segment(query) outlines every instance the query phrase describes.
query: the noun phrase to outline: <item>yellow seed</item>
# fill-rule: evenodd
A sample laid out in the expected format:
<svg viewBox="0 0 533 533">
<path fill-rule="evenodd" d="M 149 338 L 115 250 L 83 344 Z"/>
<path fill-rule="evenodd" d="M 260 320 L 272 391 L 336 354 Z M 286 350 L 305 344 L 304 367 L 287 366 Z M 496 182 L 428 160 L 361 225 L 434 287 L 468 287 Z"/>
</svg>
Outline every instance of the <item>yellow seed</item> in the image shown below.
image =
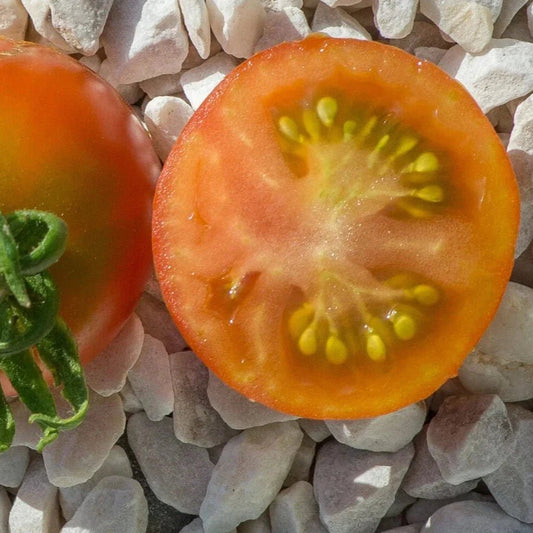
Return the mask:
<svg viewBox="0 0 533 533">
<path fill-rule="evenodd" d="M 386 146 L 390 139 L 390 135 L 388 134 L 387 134 L 380 138 L 380 139 L 376 145 L 375 150 L 378 151 L 382 149 L 382 148 Z"/>
<path fill-rule="evenodd" d="M 431 152 L 425 152 L 420 154 L 414 162 L 412 171 L 417 172 L 431 172 L 436 171 L 439 167 L 439 163 L 437 158 L 435 154 Z"/>
<path fill-rule="evenodd" d="M 348 141 L 354 138 L 356 131 L 357 127 L 357 123 L 353 120 L 348 120 L 344 122 L 343 128 L 344 140 Z"/>
<path fill-rule="evenodd" d="M 312 320 L 313 312 L 312 306 L 308 303 L 304 303 L 304 304 L 293 312 L 289 319 L 288 324 L 289 333 L 294 340 L 299 339 L 302 334 Z"/>
<path fill-rule="evenodd" d="M 406 196 L 408 197 L 400 198 L 396 201 L 396 205 L 402 209 L 406 212 L 411 216 L 415 218 L 426 218 L 432 216 L 434 213 L 434 209 L 432 205 L 431 207 L 427 204 L 422 204 L 418 202 L 413 201 L 412 197 Z"/>
<path fill-rule="evenodd" d="M 324 125 L 328 127 L 332 125 L 334 121 L 337 114 L 338 108 L 338 103 L 334 98 L 330 97 L 322 97 L 318 102 L 316 108 L 317 113 L 320 120 Z"/>
<path fill-rule="evenodd" d="M 378 117 L 376 116 L 372 116 L 365 124 L 360 134 L 362 138 L 364 138 L 368 136 L 372 131 L 377 123 L 378 119 Z"/>
<path fill-rule="evenodd" d="M 441 186 L 433 184 L 434 185 L 428 185 L 417 190 L 413 193 L 415 196 L 425 201 L 433 203 L 439 203 L 443 201 L 444 197 L 444 192 Z"/>
<path fill-rule="evenodd" d="M 393 329 L 397 337 L 402 340 L 410 340 L 415 336 L 417 327 L 414 319 L 410 315 L 403 313 L 396 313 L 390 317 L 393 324 Z"/>
<path fill-rule="evenodd" d="M 316 353 L 317 347 L 317 340 L 315 330 L 312 326 L 308 326 L 303 332 L 300 337 L 298 341 L 298 346 L 302 354 L 307 355 L 312 355 Z"/>
<path fill-rule="evenodd" d="M 416 300 L 421 304 L 427 306 L 431 306 L 436 304 L 439 300 L 440 296 L 438 290 L 434 287 L 430 285 L 426 284 L 420 284 L 415 286 L 413 290 L 413 294 Z"/>
<path fill-rule="evenodd" d="M 278 126 L 281 133 L 286 137 L 291 140 L 298 142 L 300 139 L 300 135 L 298 127 L 295 121 L 291 118 L 287 116 L 281 116 L 278 122 Z"/>
<path fill-rule="evenodd" d="M 404 135 L 400 140 L 397 148 L 394 154 L 394 158 L 398 157 L 407 153 L 415 147 L 419 143 L 418 139 L 410 135 Z"/>
<path fill-rule="evenodd" d="M 390 134 L 386 134 L 380 138 L 375 147 L 373 151 L 369 154 L 367 164 L 368 168 L 372 168 L 375 164 L 379 155 L 379 153 L 387 144 L 390 138 Z"/>
<path fill-rule="evenodd" d="M 382 338 L 376 333 L 372 333 L 368 335 L 366 343 L 366 349 L 368 357 L 373 361 L 377 362 L 381 362 L 385 360 L 386 356 L 386 347 L 384 342 Z"/>
<path fill-rule="evenodd" d="M 320 130 L 321 126 L 320 121 L 317 115 L 314 110 L 310 109 L 304 109 L 302 116 L 302 120 L 304 127 L 306 131 L 309 135 L 311 139 L 315 141 L 320 138 Z"/>
<path fill-rule="evenodd" d="M 327 360 L 333 364 L 341 364 L 345 362 L 348 356 L 348 351 L 346 346 L 344 342 L 335 335 L 330 335 L 328 339 L 327 339 L 325 351 Z"/>
</svg>

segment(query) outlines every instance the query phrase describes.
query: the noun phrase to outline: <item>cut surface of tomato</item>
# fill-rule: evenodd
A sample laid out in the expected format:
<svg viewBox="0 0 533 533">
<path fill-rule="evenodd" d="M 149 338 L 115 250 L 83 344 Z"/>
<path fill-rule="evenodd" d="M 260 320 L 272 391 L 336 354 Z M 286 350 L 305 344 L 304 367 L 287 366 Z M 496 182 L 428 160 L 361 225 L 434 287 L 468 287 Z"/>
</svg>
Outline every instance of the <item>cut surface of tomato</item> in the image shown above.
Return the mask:
<svg viewBox="0 0 533 533">
<path fill-rule="evenodd" d="M 78 62 L 62 53 L 37 45 L 0 39 L 0 145 L 3 153 L 0 159 L 0 211 L 7 214 L 20 209 L 34 209 L 53 212 L 68 224 L 67 248 L 60 261 L 51 267 L 50 272 L 59 289 L 61 301 L 60 314 L 77 338 L 81 360 L 87 362 L 100 352 L 116 334 L 134 308 L 151 268 L 150 228 L 153 189 L 161 167 L 144 128 L 113 88 Z M 14 393 L 4 379 L 2 383 L 7 394 Z"/>
<path fill-rule="evenodd" d="M 252 57 L 230 73 L 193 116 L 167 160 L 157 187 L 154 208 L 153 245 L 156 269 L 169 310 L 193 350 L 223 381 L 253 400 L 294 415 L 313 418 L 353 418 L 378 416 L 427 397 L 453 375 L 492 319 L 510 274 L 518 223 L 518 193 L 512 169 L 495 131 L 466 91 L 437 67 L 392 47 L 376 43 L 316 36 L 294 43 L 286 43 Z"/>
</svg>

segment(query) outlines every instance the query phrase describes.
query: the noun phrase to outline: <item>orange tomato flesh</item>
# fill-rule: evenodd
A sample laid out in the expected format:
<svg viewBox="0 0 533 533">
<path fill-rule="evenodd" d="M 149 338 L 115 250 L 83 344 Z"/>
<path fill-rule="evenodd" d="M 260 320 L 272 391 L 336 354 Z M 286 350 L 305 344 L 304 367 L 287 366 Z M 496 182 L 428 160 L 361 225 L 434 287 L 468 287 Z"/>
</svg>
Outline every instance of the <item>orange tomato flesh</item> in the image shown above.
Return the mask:
<svg viewBox="0 0 533 533">
<path fill-rule="evenodd" d="M 454 374 L 490 322 L 510 275 L 518 223 L 518 192 L 511 166 L 496 133 L 466 90 L 436 67 L 384 44 L 315 36 L 296 43 L 286 43 L 250 58 L 229 75 L 200 107 L 182 134 L 165 165 L 156 191 L 153 232 L 155 266 L 169 310 L 193 350 L 221 379 L 251 399 L 284 412 L 311 418 L 355 418 L 382 415 L 427 397 Z"/>
</svg>

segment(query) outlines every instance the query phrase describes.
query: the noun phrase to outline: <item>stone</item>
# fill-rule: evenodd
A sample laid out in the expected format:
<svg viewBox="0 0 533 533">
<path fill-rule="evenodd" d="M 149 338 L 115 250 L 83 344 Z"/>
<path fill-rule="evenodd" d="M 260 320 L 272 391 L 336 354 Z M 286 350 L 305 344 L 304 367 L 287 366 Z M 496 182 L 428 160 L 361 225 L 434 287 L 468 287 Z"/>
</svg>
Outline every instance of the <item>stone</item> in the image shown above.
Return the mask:
<svg viewBox="0 0 533 533">
<path fill-rule="evenodd" d="M 503 401 L 512 402 L 533 398 L 533 352 L 531 348 L 533 341 L 533 288 L 510 281 L 495 316 L 474 350 L 466 359 L 459 370 L 459 379 L 467 390 L 474 393 L 489 393 L 498 394 Z"/>
<path fill-rule="evenodd" d="M 416 524 L 409 524 L 407 525 L 401 526 L 390 529 L 385 530 L 381 530 L 381 533 L 419 533 L 421 528 L 421 526 Z"/>
<path fill-rule="evenodd" d="M 269 513 L 268 509 L 257 518 L 252 520 L 248 520 L 241 523 L 238 528 L 238 533 L 272 533 Z"/>
<path fill-rule="evenodd" d="M 296 7 L 286 7 L 279 11 L 268 11 L 265 20 L 263 34 L 254 47 L 254 53 L 270 48 L 283 42 L 300 40 L 306 37 L 311 31 L 305 15 L 302 10 Z"/>
<path fill-rule="evenodd" d="M 124 431 L 125 425 L 125 416 L 120 398 L 118 394 L 107 397 L 102 397 L 92 392 L 89 398 L 89 408 L 85 419 L 77 428 L 67 431 L 61 432 L 57 440 L 46 446 L 43 452 L 43 457 L 48 477 L 51 483 L 58 487 L 66 487 L 82 483 L 91 478 L 104 462 L 118 439 Z"/>
<path fill-rule="evenodd" d="M 336 440 L 351 447 L 365 450 L 376 451 L 396 452 L 408 444 L 421 429 L 426 418 L 427 410 L 425 402 L 419 402 L 388 414 L 368 419 L 348 420 L 327 420 L 326 424 Z"/>
<path fill-rule="evenodd" d="M 427 401 L 428 401 L 430 411 L 437 412 L 444 400 L 450 396 L 465 395 L 469 393 L 458 378 L 450 378 L 436 391 L 432 395 Z"/>
<path fill-rule="evenodd" d="M 22 40 L 24 39 L 28 22 L 28 14 L 20 0 L 0 0 L 0 35 L 16 40 Z"/>
<path fill-rule="evenodd" d="M 431 62 L 437 65 L 443 57 L 447 50 L 441 48 L 433 47 L 417 47 L 414 51 L 414 55 L 416 55 L 419 59 L 423 59 Z"/>
<path fill-rule="evenodd" d="M 402 49 L 410 53 L 414 53 L 415 49 L 422 47 L 432 47 L 442 49 L 448 49 L 451 45 L 445 41 L 438 29 L 435 25 L 423 20 L 415 20 L 413 24 L 413 28 L 410 34 L 401 39 L 390 39 L 389 44 Z"/>
<path fill-rule="evenodd" d="M 296 533 L 327 533 L 327 530 L 320 521 L 318 505 L 313 494 L 313 488 L 311 484 L 305 481 L 299 481 L 279 493 L 270 506 L 269 510 L 272 533 L 283 533 L 287 532 Z"/>
<path fill-rule="evenodd" d="M 225 446 L 215 467 L 200 509 L 200 516 L 203 520 L 205 533 L 217 533 L 230 530 L 244 521 L 254 519 L 264 512 L 279 491 L 301 443 L 303 434 L 296 422 L 279 422 L 263 426 L 247 429 L 231 439 Z"/>
<path fill-rule="evenodd" d="M 349 533 L 355 531 L 359 533 L 373 533 L 395 499 L 395 495 L 414 455 L 414 447 L 411 443 L 396 453 L 382 452 L 371 452 L 352 448 L 333 440 L 323 444 L 317 454 L 313 481 L 315 496 L 319 506 L 321 520 L 332 533 Z"/>
<path fill-rule="evenodd" d="M 179 4 L 183 18 L 184 23 L 191 41 L 201 58 L 205 59 L 209 57 L 211 40 L 211 34 L 208 11 L 204 0 L 179 0 Z"/>
<path fill-rule="evenodd" d="M 512 20 L 518 12 L 523 6 L 527 4 L 528 0 L 504 0 L 502 4 L 500 13 L 497 19 L 494 24 L 493 37 L 497 38 L 501 37 L 504 32 L 508 27 Z"/>
<path fill-rule="evenodd" d="M 237 58 L 247 58 L 252 55 L 256 44 L 262 34 L 266 16 L 266 12 L 259 0 L 206 0 L 211 26 L 213 33 L 225 52 Z"/>
<path fill-rule="evenodd" d="M 120 446 L 115 445 L 112 449 L 102 465 L 88 481 L 69 487 L 59 487 L 59 501 L 63 516 L 67 521 L 71 519 L 91 490 L 104 478 L 111 476 L 133 477 L 132 469 L 126 453 Z"/>
<path fill-rule="evenodd" d="M 79 59 L 79 63 L 83 64 L 91 70 L 96 73 L 99 73 L 101 67 L 102 61 L 102 60 L 98 55 L 95 55 L 91 56 L 84 56 Z"/>
<path fill-rule="evenodd" d="M 135 413 L 143 410 L 143 406 L 139 400 L 136 396 L 131 386 L 127 380 L 125 384 L 120 392 L 120 396 L 123 404 L 124 411 L 127 413 Z"/>
<path fill-rule="evenodd" d="M 30 463 L 23 482 L 20 487 L 14 500 L 9 516 L 9 533 L 27 533 L 32 531 L 50 533 L 58 533 L 60 529 L 60 516 L 57 495 L 58 489 L 49 482 L 41 456 L 35 456 Z"/>
<path fill-rule="evenodd" d="M 183 93 L 181 86 L 181 74 L 169 74 L 167 75 L 162 75 L 139 82 L 139 86 L 150 99 L 153 99 L 159 96 L 176 96 Z M 150 295 L 160 300 L 163 300 L 160 287 L 154 275 L 152 276 L 144 290 Z"/>
<path fill-rule="evenodd" d="M 186 96 L 195 111 L 203 101 L 224 78 L 230 72 L 236 67 L 237 63 L 235 59 L 223 52 L 222 52 L 210 58 L 200 66 L 191 69 L 183 73 L 180 80 L 181 85 Z"/>
<path fill-rule="evenodd" d="M 512 451 L 506 457 L 502 465 L 497 469 L 483 478 L 490 492 L 502 509 L 508 514 L 524 522 L 533 523 L 533 458 L 530 452 L 533 441 L 533 413 L 521 407 L 509 404 L 507 407 L 515 435 L 515 443 Z"/>
<path fill-rule="evenodd" d="M 191 106 L 181 98 L 173 96 L 157 96 L 149 101 L 145 108 L 144 116 L 146 125 L 151 135 L 153 144 L 157 154 L 164 163 L 181 132 L 193 113 Z"/>
<path fill-rule="evenodd" d="M 400 487 L 396 494 L 393 502 L 385 514 L 385 518 L 390 517 L 395 517 L 403 514 L 404 510 L 413 504 L 418 499 L 411 496 Z"/>
<path fill-rule="evenodd" d="M 194 353 L 189 351 L 175 353 L 170 355 L 170 370 L 174 391 L 174 413 L 173 420 L 174 434 L 180 441 L 202 447 L 209 448 L 219 445 L 228 441 L 236 432 L 227 425 L 210 403 L 207 394 L 207 388 L 209 377 L 209 373 L 206 367 Z"/>
<path fill-rule="evenodd" d="M 144 412 L 132 414 L 128 421 L 127 430 L 128 441 L 134 453 L 148 484 L 158 499 L 184 513 L 197 515 L 200 509 L 213 468 L 205 449 L 180 442 L 174 436 L 172 420 L 168 417 L 158 422 L 150 421 Z"/>
<path fill-rule="evenodd" d="M 161 420 L 173 410 L 174 399 L 170 372 L 169 357 L 163 342 L 149 335 L 145 334 L 140 356 L 128 374 L 128 380 L 136 396 L 141 403 L 149 419 L 155 421 Z"/>
<path fill-rule="evenodd" d="M 463 85 L 471 94 L 485 113 L 498 106 L 525 95 L 533 91 L 533 43 L 519 41 L 511 39 L 492 39 L 484 53 L 470 54 L 466 52 L 459 46 L 455 46 L 449 49 L 440 61 L 439 66 Z"/>
<path fill-rule="evenodd" d="M 314 460 L 316 448 L 316 443 L 308 436 L 304 434 L 301 444 L 295 456 L 289 472 L 283 484 L 284 488 L 291 486 L 297 482 L 302 481 L 309 481 L 311 470 Z"/>
<path fill-rule="evenodd" d="M 448 483 L 458 484 L 479 478 L 496 470 L 513 450 L 514 442 L 514 435 L 505 404 L 497 395 L 469 395 L 467 396 L 452 396 L 445 399 L 434 418 L 430 421 L 427 431 L 427 443 L 429 451 L 437 464 L 442 476 Z"/>
<path fill-rule="evenodd" d="M 0 533 L 10 533 L 9 524 L 9 517 L 12 505 L 10 498 L 5 488 L 0 487 Z"/>
<path fill-rule="evenodd" d="M 433 22 L 467 52 L 474 53 L 479 53 L 487 47 L 491 39 L 493 30 L 493 15 L 490 9 L 481 3 L 471 0 L 420 0 L 420 12 Z"/>
<path fill-rule="evenodd" d="M 35 450 L 42 435 L 40 428 L 37 423 L 29 423 L 29 419 L 31 412 L 18 398 L 9 404 L 9 406 L 14 418 L 15 426 L 15 434 L 12 443 L 12 447 L 16 447 L 23 446 Z"/>
<path fill-rule="evenodd" d="M 332 435 L 324 420 L 320 420 L 304 419 L 299 419 L 298 421 L 301 428 L 310 438 L 316 442 L 321 442 Z"/>
<path fill-rule="evenodd" d="M 363 0 L 319 0 L 323 3 L 328 6 L 333 8 L 341 6 L 353 6 L 359 4 Z"/>
<path fill-rule="evenodd" d="M 224 384 L 215 374 L 210 372 L 207 393 L 210 402 L 214 409 L 219 413 L 221 417 L 231 428 L 240 430 L 272 423 L 297 419 L 297 417 L 279 412 L 269 408 L 260 403 L 249 400 L 240 393 Z"/>
<path fill-rule="evenodd" d="M 375 0 L 374 5 L 374 11 L 375 23 L 382 37 L 400 39 L 407 36 L 412 31 L 419 0 L 403 0 L 399 2 L 396 0 Z"/>
<path fill-rule="evenodd" d="M 103 396 L 110 396 L 120 391 L 123 387 L 126 381 L 128 373 L 139 357 L 144 339 L 144 330 L 141 321 L 134 312 L 126 322 L 118 334 L 107 347 L 98 356 L 85 366 L 85 374 L 87 383 L 92 390 Z"/>
<path fill-rule="evenodd" d="M 414 438 L 415 451 L 415 455 L 403 480 L 402 484 L 402 488 L 406 493 L 415 498 L 433 499 L 443 499 L 450 498 L 472 491 L 478 484 L 478 479 L 469 480 L 459 484 L 452 484 L 445 481 L 434 459 L 429 451 L 427 441 L 427 426 Z"/>
<path fill-rule="evenodd" d="M 110 61 L 109 59 L 105 58 L 101 63 L 98 74 L 114 87 L 115 89 L 126 102 L 130 104 L 134 104 L 142 98 L 143 94 L 137 82 L 131 83 L 121 83 L 119 80 L 119 73 L 114 65 Z"/>
<path fill-rule="evenodd" d="M 166 348 L 168 353 L 172 353 L 180 351 L 186 347 L 186 343 L 169 314 L 163 301 L 144 292 L 136 308 L 136 312 L 139 316 L 143 324 L 145 333 L 162 341 Z"/>
<path fill-rule="evenodd" d="M 515 519 L 507 515 L 495 503 L 485 502 L 464 501 L 450 504 L 436 511 L 422 528 L 420 533 L 463 533 L 467 531 L 471 533 L 502 532 L 524 533 L 533 532 L 533 525 L 522 523 Z"/>
<path fill-rule="evenodd" d="M 342 38 L 353 38 L 363 40 L 372 40 L 370 33 L 353 17 L 342 9 L 329 7 L 324 3 L 319 3 L 314 14 L 311 25 L 311 31 L 318 33 L 323 33 L 331 37 Z"/>
<path fill-rule="evenodd" d="M 287 7 L 295 7 L 301 9 L 303 6 L 303 0 L 260 0 L 262 4 L 266 11 L 280 11 Z"/>
<path fill-rule="evenodd" d="M 119 83 L 123 84 L 136 82 L 164 74 L 174 74 L 180 71 L 188 52 L 188 38 L 183 23 L 178 3 L 174 0 L 131 0 L 127 2 L 114 2 L 109 14 L 107 23 L 102 34 L 101 40 L 108 59 L 114 66 Z"/>
<path fill-rule="evenodd" d="M 51 21 L 52 25 L 74 51 L 90 56 L 96 54 L 100 46 L 99 39 L 110 11 L 113 0 L 48 0 L 50 5 Z"/>
<path fill-rule="evenodd" d="M 148 505 L 142 488 L 138 481 L 127 477 L 117 476 L 110 476 L 101 480 L 89 493 L 72 518 L 62 528 L 61 533 L 92 533 L 108 531 L 115 533 L 145 533 L 148 525 Z"/>
<path fill-rule="evenodd" d="M 12 446 L 0 454 L 0 485 L 4 487 L 14 488 L 18 488 L 22 482 L 28 466 L 30 459 L 29 449 L 25 446 Z"/>
</svg>

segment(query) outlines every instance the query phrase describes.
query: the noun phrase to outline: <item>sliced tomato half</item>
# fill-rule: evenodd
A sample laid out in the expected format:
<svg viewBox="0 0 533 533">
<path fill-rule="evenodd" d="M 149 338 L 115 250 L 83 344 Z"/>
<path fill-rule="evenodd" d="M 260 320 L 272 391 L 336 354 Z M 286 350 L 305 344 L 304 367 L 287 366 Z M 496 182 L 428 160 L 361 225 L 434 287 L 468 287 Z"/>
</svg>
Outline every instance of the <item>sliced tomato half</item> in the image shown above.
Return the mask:
<svg viewBox="0 0 533 533">
<path fill-rule="evenodd" d="M 427 397 L 458 370 L 492 318 L 510 275 L 518 223 L 518 193 L 512 169 L 496 133 L 466 90 L 433 65 L 387 45 L 354 40 L 338 40 L 320 36 L 278 46 L 244 62 L 227 77 L 196 112 L 171 153 L 158 184 L 155 201 L 153 240 L 156 267 L 169 310 L 193 350 L 221 379 L 251 399 L 284 412 L 311 418 L 355 418 L 381 415 Z"/>
</svg>

